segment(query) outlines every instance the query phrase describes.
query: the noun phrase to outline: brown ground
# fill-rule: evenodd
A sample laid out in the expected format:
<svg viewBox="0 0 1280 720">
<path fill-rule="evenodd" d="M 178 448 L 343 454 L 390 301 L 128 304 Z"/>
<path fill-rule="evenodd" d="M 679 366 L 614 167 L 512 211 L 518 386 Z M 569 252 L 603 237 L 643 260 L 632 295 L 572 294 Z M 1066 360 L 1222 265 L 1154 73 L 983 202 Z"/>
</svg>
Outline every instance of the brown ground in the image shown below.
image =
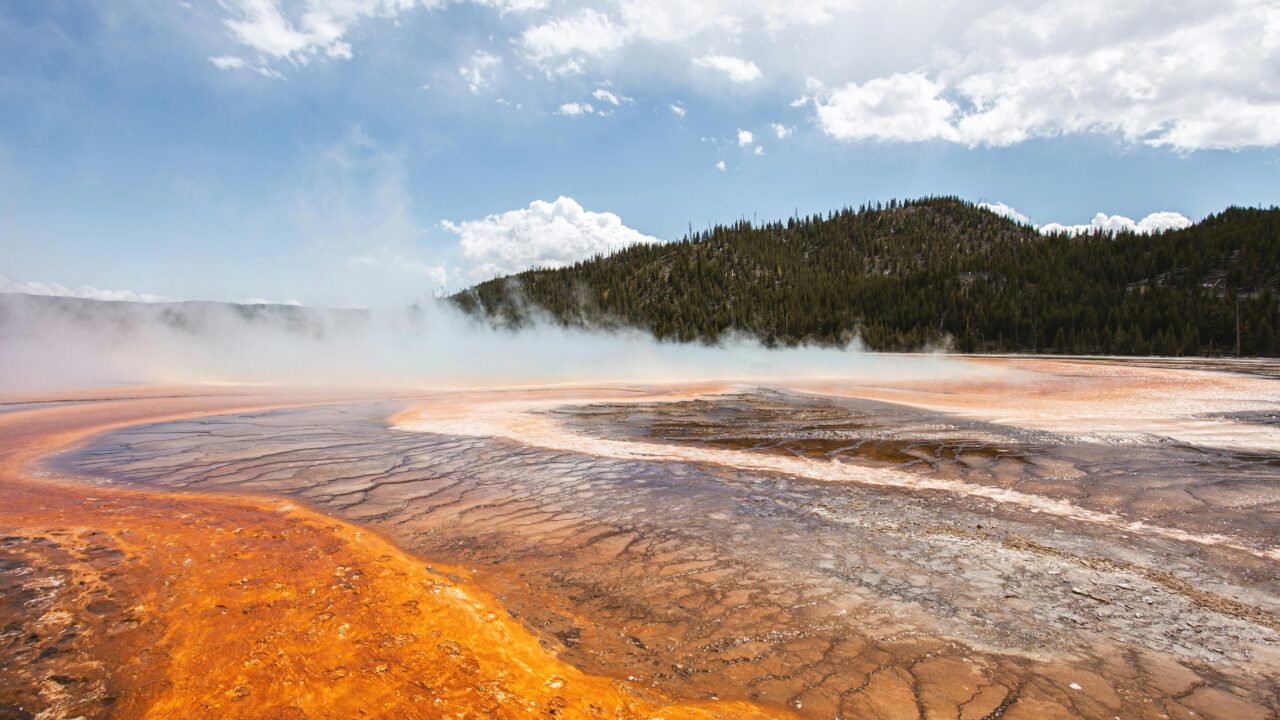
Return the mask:
<svg viewBox="0 0 1280 720">
<path fill-rule="evenodd" d="M 1280 718 L 1280 595 L 1276 431 L 1277 384 L 1262 378 L 1080 361 L 989 360 L 1007 377 L 883 385 L 864 381 L 590 388 L 322 398 L 239 391 L 189 398 L 182 389 L 60 398 L 65 405 L 0 408 L 0 717 L 480 717 L 761 717 L 786 710 L 812 719 Z M 1258 400 L 1248 419 L 1205 416 L 1220 406 L 1238 411 Z M 84 440 L 82 449 L 48 462 L 50 452 Z M 80 485 L 35 475 L 46 472 L 75 474 Z"/>
<path fill-rule="evenodd" d="M 19 409 L 0 414 L 0 592 L 0 717 L 238 718 L 473 717 L 641 717 L 696 718 L 777 716 L 741 703 L 668 704 L 661 697 L 618 682 L 582 673 L 550 653 L 459 568 L 424 565 L 375 534 L 278 500 L 74 486 L 31 475 L 31 460 L 97 432 L 132 424 L 311 402 L 317 398 L 251 398 L 228 391 L 216 395 L 139 397 Z"/>
</svg>

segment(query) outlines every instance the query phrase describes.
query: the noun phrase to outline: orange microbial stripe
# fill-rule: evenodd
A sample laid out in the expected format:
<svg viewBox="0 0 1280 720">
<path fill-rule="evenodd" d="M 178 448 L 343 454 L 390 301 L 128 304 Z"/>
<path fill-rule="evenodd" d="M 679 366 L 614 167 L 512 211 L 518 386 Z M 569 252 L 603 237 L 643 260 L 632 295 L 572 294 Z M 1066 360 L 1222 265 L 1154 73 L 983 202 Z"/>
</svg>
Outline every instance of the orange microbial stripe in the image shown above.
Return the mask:
<svg viewBox="0 0 1280 720">
<path fill-rule="evenodd" d="M 149 492 L 59 483 L 31 476 L 28 461 L 104 429 L 203 412 L 245 410 L 251 401 L 224 396 L 212 398 L 133 399 L 0 415 L 0 516 L 7 552 L 50 578 L 39 605 L 0 608 L 1 621 L 34 637 L 27 645 L 52 648 L 25 659 L 21 645 L 5 647 L 2 705 L 33 714 L 45 708 L 68 715 L 100 709 L 123 718 L 447 718 L 599 717 L 604 718 L 760 718 L 786 715 L 741 703 L 678 704 L 626 683 L 582 673 L 547 650 L 494 599 L 472 586 L 465 569 L 425 565 L 376 534 L 278 500 Z"/>
</svg>

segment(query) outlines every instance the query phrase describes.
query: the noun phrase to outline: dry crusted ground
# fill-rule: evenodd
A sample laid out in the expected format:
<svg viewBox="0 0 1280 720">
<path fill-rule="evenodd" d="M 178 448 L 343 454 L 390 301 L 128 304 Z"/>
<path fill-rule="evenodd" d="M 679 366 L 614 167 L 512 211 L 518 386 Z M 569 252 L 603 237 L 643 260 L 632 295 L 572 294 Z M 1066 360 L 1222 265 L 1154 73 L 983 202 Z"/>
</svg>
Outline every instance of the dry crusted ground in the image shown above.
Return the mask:
<svg viewBox="0 0 1280 720">
<path fill-rule="evenodd" d="M 303 401 L 226 396 L 164 397 L 14 408 L 0 416 L 0 660 L 0 718 L 357 718 L 531 717 L 676 718 L 776 717 L 741 703 L 670 704 L 658 695 L 582 673 L 554 656 L 457 568 L 425 565 L 378 536 L 281 501 L 172 494 L 60 484 L 30 475 L 28 463 L 35 457 L 111 427 Z"/>
<path fill-rule="evenodd" d="M 10 454 L 0 467 L 0 490 L 20 500 L 0 513 L 9 537 L 0 544 L 0 619 L 14 627 L 1 640 L 0 702 L 64 716 L 431 717 L 577 716 L 738 717 L 787 712 L 812 718 L 1276 718 L 1280 712 L 1280 579 L 1277 571 L 1280 459 L 1269 445 L 1275 413 L 1264 408 L 1227 419 L 1200 416 L 1228 398 L 1275 397 L 1273 381 L 1079 362 L 1000 361 L 1035 377 L 1030 384 L 964 382 L 901 387 L 809 382 L 802 390 L 723 386 L 473 393 L 415 398 L 220 398 L 58 407 L 0 417 L 0 438 Z M 111 430 L 42 467 L 95 485 L 45 485 L 21 474 L 21 462 L 94 431 Z M 1252 442 L 1251 451 L 1213 446 L 1224 437 Z M 1121 439 L 1080 442 L 1077 428 Z M 662 698 L 683 698 L 702 704 L 671 707 Z M 247 403 L 307 407 L 237 408 Z"/>
</svg>

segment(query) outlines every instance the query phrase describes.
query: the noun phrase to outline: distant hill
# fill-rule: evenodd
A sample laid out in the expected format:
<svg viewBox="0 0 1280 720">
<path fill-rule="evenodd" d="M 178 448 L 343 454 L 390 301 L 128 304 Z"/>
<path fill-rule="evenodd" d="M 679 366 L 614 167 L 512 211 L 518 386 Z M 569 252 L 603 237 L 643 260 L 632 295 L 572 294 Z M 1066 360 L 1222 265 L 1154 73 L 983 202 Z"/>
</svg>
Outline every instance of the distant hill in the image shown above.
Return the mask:
<svg viewBox="0 0 1280 720">
<path fill-rule="evenodd" d="M 141 330 L 161 329 L 193 335 L 225 330 L 230 326 L 241 328 L 269 327 L 284 333 L 318 338 L 337 329 L 361 326 L 368 321 L 369 311 L 357 309 L 317 308 L 271 303 L 233 303 L 201 301 L 143 302 L 101 300 L 16 293 L 0 293 L 0 331 L 12 339 L 54 323 L 70 332 L 89 332 L 126 338 Z"/>
<path fill-rule="evenodd" d="M 640 327 L 665 340 L 714 342 L 729 333 L 746 334 L 773 345 L 842 344 L 855 335 L 875 350 L 912 350 L 944 345 L 965 352 L 1045 352 L 1156 355 L 1236 355 L 1263 355 L 1280 355 L 1276 293 L 1280 278 L 1280 209 L 1230 208 L 1188 228 L 1154 235 L 1129 234 L 1046 235 L 957 198 L 929 198 L 870 206 L 755 226 L 745 221 L 696 233 L 676 242 L 640 245 L 563 268 L 534 270 L 482 283 L 449 298 L 465 311 L 499 325 L 520 326 L 540 312 L 567 326 Z"/>
</svg>

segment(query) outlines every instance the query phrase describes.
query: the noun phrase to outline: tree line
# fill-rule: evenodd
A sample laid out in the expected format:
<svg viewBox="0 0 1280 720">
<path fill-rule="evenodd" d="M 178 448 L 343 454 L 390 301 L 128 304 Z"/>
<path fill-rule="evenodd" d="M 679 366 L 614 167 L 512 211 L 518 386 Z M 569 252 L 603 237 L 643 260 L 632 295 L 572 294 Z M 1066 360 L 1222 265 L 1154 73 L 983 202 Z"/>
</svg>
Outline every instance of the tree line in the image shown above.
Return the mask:
<svg viewBox="0 0 1280 720">
<path fill-rule="evenodd" d="M 1279 355 L 1280 208 L 1229 208 L 1185 229 L 1149 234 L 1126 233 L 1044 234 L 952 196 L 866 205 L 759 225 L 745 221 L 713 227 L 670 243 L 642 244 L 562 268 L 533 270 L 485 282 L 448 298 L 459 307 L 497 325 L 520 327 L 540 315 L 569 326 L 640 327 L 665 340 L 715 342 L 729 335 L 750 335 L 773 347 L 810 343 L 839 346 L 857 336 L 870 349 L 904 351 L 945 346 L 962 352 L 1037 352 L 1133 355 Z"/>
</svg>

